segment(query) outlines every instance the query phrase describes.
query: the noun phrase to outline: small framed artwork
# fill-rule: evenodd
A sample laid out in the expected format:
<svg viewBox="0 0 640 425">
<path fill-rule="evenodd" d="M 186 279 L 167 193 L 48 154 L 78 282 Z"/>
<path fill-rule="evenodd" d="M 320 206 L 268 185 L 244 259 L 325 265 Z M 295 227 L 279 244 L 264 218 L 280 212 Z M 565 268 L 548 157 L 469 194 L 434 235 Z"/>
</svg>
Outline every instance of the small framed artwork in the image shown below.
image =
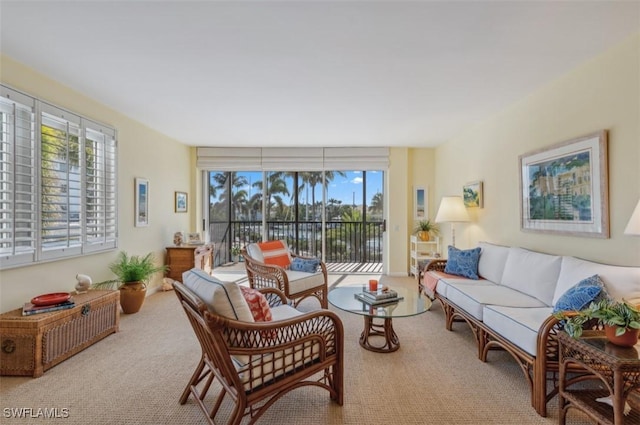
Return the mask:
<svg viewBox="0 0 640 425">
<path fill-rule="evenodd" d="M 175 194 L 175 212 L 178 213 L 186 213 L 187 211 L 187 204 L 188 196 L 186 192 L 180 192 L 176 191 Z"/>
<path fill-rule="evenodd" d="M 428 219 L 427 189 L 422 186 L 418 186 L 414 188 L 414 218 L 417 220 L 424 220 Z"/>
<path fill-rule="evenodd" d="M 470 208 L 476 207 L 483 208 L 483 181 L 475 181 L 465 184 L 463 187 L 463 198 L 465 207 Z"/>
<path fill-rule="evenodd" d="M 135 227 L 144 227 L 149 225 L 149 181 L 144 178 L 135 178 Z"/>
<path fill-rule="evenodd" d="M 194 232 L 192 233 L 187 233 L 187 244 L 192 245 L 199 245 L 203 243 L 201 239 L 201 236 L 199 232 Z"/>
<path fill-rule="evenodd" d="M 609 233 L 607 131 L 603 130 L 594 133 L 524 154 L 519 157 L 520 169 L 521 227 L 523 231 L 603 238 L 609 238 Z"/>
</svg>

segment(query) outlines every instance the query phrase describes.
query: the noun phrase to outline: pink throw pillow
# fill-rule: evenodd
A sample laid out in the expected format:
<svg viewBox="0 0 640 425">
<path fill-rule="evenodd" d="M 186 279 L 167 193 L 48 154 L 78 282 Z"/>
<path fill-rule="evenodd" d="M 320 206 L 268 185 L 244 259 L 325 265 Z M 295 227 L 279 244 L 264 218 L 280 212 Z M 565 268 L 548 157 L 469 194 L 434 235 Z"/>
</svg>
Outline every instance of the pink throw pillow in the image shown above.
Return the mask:
<svg viewBox="0 0 640 425">
<path fill-rule="evenodd" d="M 240 286 L 243 295 L 248 304 L 254 319 L 257 322 L 261 322 L 272 321 L 272 315 L 270 307 L 266 298 L 260 291 L 248 287 Z"/>
</svg>

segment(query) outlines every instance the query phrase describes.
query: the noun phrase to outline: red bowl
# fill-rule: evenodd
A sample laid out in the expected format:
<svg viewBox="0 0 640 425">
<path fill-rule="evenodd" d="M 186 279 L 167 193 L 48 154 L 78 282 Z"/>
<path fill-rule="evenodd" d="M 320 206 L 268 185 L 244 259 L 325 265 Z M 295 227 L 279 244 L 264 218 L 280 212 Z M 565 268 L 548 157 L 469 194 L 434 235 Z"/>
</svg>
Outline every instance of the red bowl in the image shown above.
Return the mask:
<svg viewBox="0 0 640 425">
<path fill-rule="evenodd" d="M 48 294 L 40 295 L 31 299 L 31 303 L 37 306 L 46 306 L 58 304 L 68 301 L 71 297 L 70 293 L 66 292 L 60 292 L 58 293 L 52 293 Z"/>
</svg>

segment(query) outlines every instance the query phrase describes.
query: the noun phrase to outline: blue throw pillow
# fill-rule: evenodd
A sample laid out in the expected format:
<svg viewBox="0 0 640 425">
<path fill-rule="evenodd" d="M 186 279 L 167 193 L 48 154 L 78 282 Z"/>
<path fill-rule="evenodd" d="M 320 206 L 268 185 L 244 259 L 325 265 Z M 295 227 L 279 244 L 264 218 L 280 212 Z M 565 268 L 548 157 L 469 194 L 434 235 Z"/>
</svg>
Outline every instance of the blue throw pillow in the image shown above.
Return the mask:
<svg viewBox="0 0 640 425">
<path fill-rule="evenodd" d="M 562 311 L 578 311 L 587 307 L 590 303 L 599 299 L 601 294 L 607 295 L 604 291 L 604 283 L 598 275 L 594 275 L 584 279 L 566 291 L 558 300 L 553 310 L 553 314 Z"/>
<path fill-rule="evenodd" d="M 316 273 L 321 260 L 313 258 L 309 259 L 304 258 L 294 257 L 292 260 L 289 270 L 294 271 L 299 271 L 309 273 Z"/>
<path fill-rule="evenodd" d="M 449 245 L 448 250 L 448 257 L 445 268 L 445 273 L 462 276 L 471 279 L 479 280 L 478 271 L 478 265 L 481 249 L 480 247 L 468 250 L 461 250 Z"/>
</svg>

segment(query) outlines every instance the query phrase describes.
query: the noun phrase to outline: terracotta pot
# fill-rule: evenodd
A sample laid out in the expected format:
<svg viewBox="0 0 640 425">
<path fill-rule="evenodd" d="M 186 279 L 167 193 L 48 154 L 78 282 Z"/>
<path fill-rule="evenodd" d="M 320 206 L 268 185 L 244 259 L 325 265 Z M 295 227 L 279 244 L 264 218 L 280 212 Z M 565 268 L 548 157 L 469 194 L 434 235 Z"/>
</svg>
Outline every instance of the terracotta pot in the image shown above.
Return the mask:
<svg viewBox="0 0 640 425">
<path fill-rule="evenodd" d="M 419 231 L 418 234 L 419 239 L 422 241 L 429 241 L 430 239 L 430 235 L 428 231 Z"/>
<path fill-rule="evenodd" d="M 616 326 L 611 326 L 605 325 L 604 327 L 606 336 L 609 342 L 616 345 L 626 347 L 632 347 L 638 343 L 638 337 L 640 333 L 640 329 L 631 329 L 627 328 L 624 334 L 617 336 L 615 334 L 616 330 Z"/>
<path fill-rule="evenodd" d="M 122 309 L 125 314 L 130 314 L 137 313 L 141 308 L 144 302 L 147 288 L 145 283 L 141 282 L 130 282 L 123 285 L 120 289 L 120 302 Z"/>
</svg>

